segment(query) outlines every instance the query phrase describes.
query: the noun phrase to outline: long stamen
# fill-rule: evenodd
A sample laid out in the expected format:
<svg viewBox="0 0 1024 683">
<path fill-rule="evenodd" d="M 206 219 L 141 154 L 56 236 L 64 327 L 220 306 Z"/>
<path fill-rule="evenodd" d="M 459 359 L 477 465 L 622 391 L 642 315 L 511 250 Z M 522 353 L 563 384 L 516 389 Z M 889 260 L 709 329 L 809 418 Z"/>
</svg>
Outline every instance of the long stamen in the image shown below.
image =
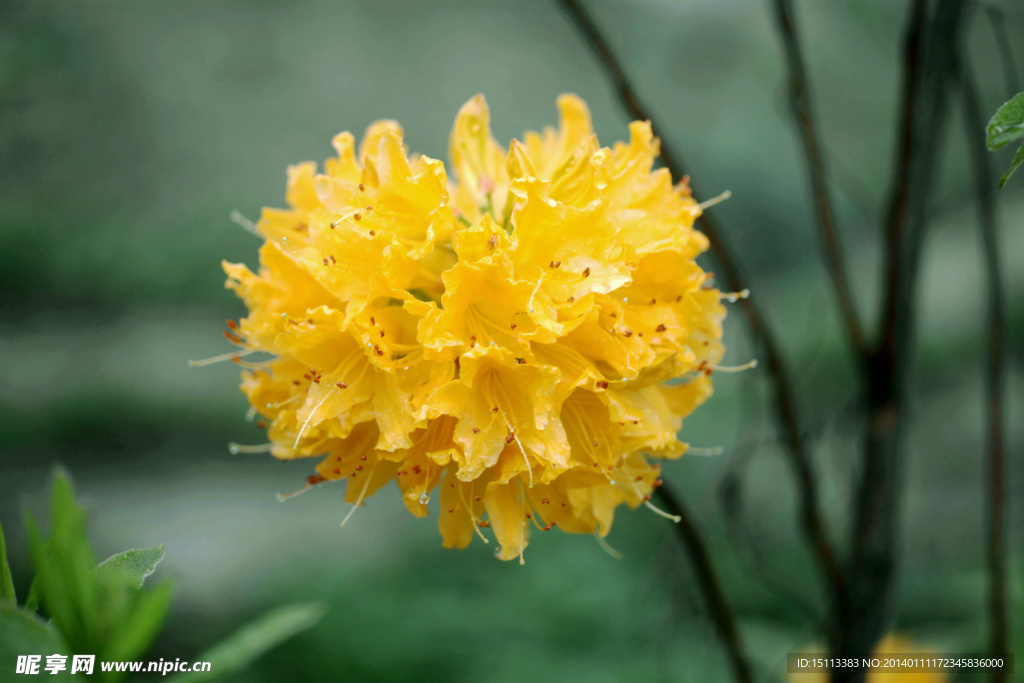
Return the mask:
<svg viewBox="0 0 1024 683">
<path fill-rule="evenodd" d="M 341 523 L 339 527 L 344 527 L 347 522 L 352 516 L 361 504 L 364 498 L 376 466 L 375 464 L 370 470 L 366 476 L 366 481 L 358 499 Z"/>
<path fill-rule="evenodd" d="M 295 497 L 304 493 L 312 488 L 314 486 L 308 483 L 301 488 L 297 490 L 287 494 L 282 494 L 278 493 L 274 495 L 279 502 L 283 502 L 291 498 Z"/>
<path fill-rule="evenodd" d="M 248 369 L 264 369 L 271 366 L 279 360 L 277 357 L 271 358 L 263 361 L 255 362 L 242 361 L 235 353 L 235 357 L 231 358 L 231 361 L 238 366 Z"/>
<path fill-rule="evenodd" d="M 749 298 L 750 294 L 750 290 L 746 288 L 737 292 L 723 292 L 720 294 L 721 298 L 731 303 L 735 303 L 739 300 Z"/>
<path fill-rule="evenodd" d="M 325 394 L 321 399 L 310 411 L 298 433 L 292 448 L 297 449 L 300 441 L 304 435 L 307 428 L 313 416 L 322 404 L 327 400 L 328 396 Z"/>
<path fill-rule="evenodd" d="M 254 445 L 244 445 L 233 442 L 229 442 L 228 449 L 231 454 L 248 453 L 252 454 L 270 452 L 274 444 L 269 443 Z"/>
<path fill-rule="evenodd" d="M 644 505 L 660 516 L 661 516 L 674 522 L 675 523 L 679 523 L 681 520 L 681 516 L 673 515 L 662 510 L 653 505 L 649 500 L 645 500 Z"/>
<path fill-rule="evenodd" d="M 481 539 L 485 544 L 489 544 L 489 539 L 486 538 L 478 528 L 478 524 L 479 520 L 473 511 L 471 506 L 468 505 L 464 496 L 464 492 L 461 486 L 458 486 L 459 495 L 463 505 L 469 513 L 472 521 L 474 531 Z M 472 497 L 472 489 L 474 485 L 472 482 L 470 485 L 470 494 Z"/>
<path fill-rule="evenodd" d="M 738 366 L 711 366 L 711 369 L 718 372 L 740 372 L 756 368 L 759 362 L 755 359 Z"/>
<path fill-rule="evenodd" d="M 532 489 L 534 485 L 532 470 L 529 459 L 524 448 L 521 443 L 520 439 L 515 435 L 513 427 L 503 413 L 502 411 L 501 415 L 510 433 L 508 438 L 512 439 L 516 443 L 520 450 L 524 459 L 527 469 L 529 477 L 529 487 Z"/>
<path fill-rule="evenodd" d="M 537 510 L 532 508 L 529 504 L 528 499 L 522 489 L 522 480 L 519 478 L 520 490 L 520 501 L 521 507 L 527 519 L 528 519 L 541 531 L 546 530 L 538 523 L 537 519 L 540 518 L 543 523 L 544 521 Z M 548 526 L 548 530 L 550 530 L 550 526 Z"/>
<path fill-rule="evenodd" d="M 636 494 L 641 497 L 645 506 L 657 514 L 676 523 L 680 522 L 682 518 L 679 516 L 668 513 L 653 505 L 649 500 L 650 496 L 644 496 L 634 482 L 630 482 L 630 484 Z"/>
<path fill-rule="evenodd" d="M 357 209 L 349 212 L 343 215 L 339 218 L 333 221 L 330 225 L 332 229 L 336 228 L 342 224 L 345 221 L 351 218 L 358 216 L 361 218 L 361 214 L 365 211 L 362 209 Z M 369 213 L 368 209 L 366 212 Z"/>
<path fill-rule="evenodd" d="M 702 211 L 707 209 L 731 198 L 731 191 L 727 190 L 715 197 L 698 204 L 699 207 Z"/>
<path fill-rule="evenodd" d="M 495 393 L 495 398 L 497 403 L 502 406 L 500 413 L 502 419 L 509 431 L 509 437 L 516 443 L 520 450 L 527 468 L 529 479 L 529 486 L 532 490 L 534 482 L 530 460 L 520 440 L 516 435 L 513 426 L 509 421 L 504 410 L 505 406 L 511 407 L 512 404 L 505 392 L 503 387 L 500 382 L 494 381 Z"/>
<path fill-rule="evenodd" d="M 595 531 L 594 536 L 598 544 L 604 552 L 615 559 L 622 559 L 623 555 L 608 544 L 602 536 L 601 536 L 599 531 Z"/>
<path fill-rule="evenodd" d="M 245 349 L 224 354 L 201 360 L 188 360 L 189 367 L 200 367 L 226 361 L 235 361 L 239 358 L 260 351 L 257 349 Z"/>
<path fill-rule="evenodd" d="M 689 446 L 684 453 L 700 456 L 707 456 L 709 457 L 721 455 L 724 451 L 723 447 L 719 446 L 707 448 Z"/>
<path fill-rule="evenodd" d="M 259 233 L 254 222 L 246 217 L 237 210 L 232 210 L 230 216 L 231 221 L 235 223 L 250 233 L 262 239 L 263 236 Z"/>
<path fill-rule="evenodd" d="M 280 402 L 271 404 L 267 403 L 267 408 L 271 409 L 280 408 L 301 398 L 305 395 L 303 394 L 296 394 L 291 397 Z"/>
</svg>

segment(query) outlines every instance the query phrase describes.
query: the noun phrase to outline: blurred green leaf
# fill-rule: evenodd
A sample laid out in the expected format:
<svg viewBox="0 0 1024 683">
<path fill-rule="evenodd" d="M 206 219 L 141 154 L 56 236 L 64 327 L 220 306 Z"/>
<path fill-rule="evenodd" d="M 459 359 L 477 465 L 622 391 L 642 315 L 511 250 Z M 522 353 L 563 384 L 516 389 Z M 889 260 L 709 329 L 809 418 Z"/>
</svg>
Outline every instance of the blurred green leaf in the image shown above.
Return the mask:
<svg viewBox="0 0 1024 683">
<path fill-rule="evenodd" d="M 57 471 L 54 477 L 51 498 L 51 534 L 45 541 L 32 514 L 27 515 L 28 538 L 36 576 L 30 595 L 37 594 L 56 628 L 74 652 L 94 654 L 102 661 L 132 660 L 142 655 L 160 630 L 168 611 L 172 590 L 170 583 L 162 583 L 151 589 L 142 589 L 143 580 L 151 574 L 164 555 L 164 546 L 127 551 L 116 555 L 98 565 L 86 534 L 86 514 L 76 501 L 70 478 L 64 471 Z M 106 681 L 116 681 L 125 677 L 127 672 L 97 672 L 97 676 Z"/>
<path fill-rule="evenodd" d="M 50 547 L 58 564 L 57 568 L 69 592 L 74 605 L 78 606 L 83 624 L 87 629 L 96 612 L 98 604 L 95 586 L 91 573 L 97 562 L 86 535 L 86 514 L 75 498 L 70 476 L 64 470 L 56 470 L 51 493 Z"/>
<path fill-rule="evenodd" d="M 144 580 L 154 572 L 156 567 L 165 555 L 164 544 L 146 549 L 133 549 L 116 554 L 105 560 L 96 567 L 95 571 L 101 574 L 116 569 L 125 572 L 131 579 L 131 585 L 139 589 L 143 584 Z"/>
<path fill-rule="evenodd" d="M 319 622 L 326 610 L 318 602 L 285 606 L 275 609 L 244 627 L 221 643 L 197 656 L 196 661 L 211 662 L 211 670 L 207 672 L 190 672 L 176 675 L 170 679 L 174 683 L 199 683 L 220 678 L 239 671 L 271 649 L 297 634 L 310 628 Z"/>
<path fill-rule="evenodd" d="M 996 150 L 1017 139 L 1024 137 L 1024 92 L 1018 94 L 1000 107 L 990 121 L 987 127 L 987 145 L 990 150 Z"/>
<path fill-rule="evenodd" d="M 24 608 L 30 612 L 34 612 L 38 610 L 40 599 L 38 580 L 36 576 L 30 585 Z"/>
<path fill-rule="evenodd" d="M 61 681 L 80 681 L 80 677 L 69 674 L 70 662 L 67 662 L 67 669 L 55 675 L 45 672 L 46 656 L 56 654 L 69 655 L 72 651 L 54 628 L 32 614 L 5 603 L 0 603 L 0 660 L 5 668 L 0 671 L 0 681 L 21 678 L 13 675 L 18 655 L 41 655 L 40 673 L 46 675 L 46 680 Z"/>
<path fill-rule="evenodd" d="M 1011 164 L 1011 166 L 1007 173 L 1000 178 L 999 187 L 1002 188 L 1010 177 L 1024 162 L 1024 144 L 1018 150 Z"/>
<path fill-rule="evenodd" d="M 168 612 L 173 591 L 173 584 L 168 581 L 161 581 L 149 590 L 138 592 L 127 614 L 110 634 L 104 658 L 111 660 L 134 660 L 144 653 L 159 632 Z"/>
<path fill-rule="evenodd" d="M 2 525 L 0 523 L 0 603 L 6 602 L 16 606 L 17 600 L 13 579 L 8 562 L 5 541 Z"/>
<path fill-rule="evenodd" d="M 27 536 L 33 565 L 35 569 L 35 581 L 41 601 L 48 611 L 53 622 L 70 644 L 74 644 L 82 636 L 84 629 L 80 619 L 80 615 L 73 606 L 68 588 L 62 580 L 57 563 L 51 551 L 50 544 L 44 540 L 33 516 L 29 512 L 26 517 Z"/>
</svg>

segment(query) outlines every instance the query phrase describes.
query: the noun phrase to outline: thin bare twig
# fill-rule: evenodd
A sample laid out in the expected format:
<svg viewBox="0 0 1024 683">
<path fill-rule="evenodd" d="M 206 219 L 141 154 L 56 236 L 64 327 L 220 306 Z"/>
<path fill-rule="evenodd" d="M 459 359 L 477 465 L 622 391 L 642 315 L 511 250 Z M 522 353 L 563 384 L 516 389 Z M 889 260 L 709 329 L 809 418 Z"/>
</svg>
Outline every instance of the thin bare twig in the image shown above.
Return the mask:
<svg viewBox="0 0 1024 683">
<path fill-rule="evenodd" d="M 693 566 L 697 580 L 708 606 L 710 616 L 727 651 L 735 680 L 748 683 L 752 683 L 753 677 L 752 671 L 738 632 L 733 611 L 722 589 L 710 557 L 701 535 L 682 499 L 666 481 L 656 491 L 659 498 L 669 511 L 680 519 L 675 528 Z"/>
<path fill-rule="evenodd" d="M 1003 421 L 1004 409 L 1003 345 L 1005 300 L 999 261 L 994 190 L 996 186 L 984 140 L 985 122 L 974 78 L 966 61 L 966 51 L 961 51 L 959 66 L 960 82 L 968 147 L 973 166 L 988 290 L 988 340 L 986 378 L 988 475 L 987 498 L 987 560 L 989 576 L 990 653 L 1010 653 L 1009 624 L 1007 610 L 1008 597 L 1006 574 L 1005 528 L 1006 489 L 1004 483 L 1005 462 Z M 1007 671 L 999 670 L 992 674 L 992 683 L 1002 683 L 1008 680 Z"/>
<path fill-rule="evenodd" d="M 801 432 L 792 382 L 784 363 L 778 342 L 754 301 L 748 297 L 738 302 L 753 335 L 759 341 L 775 395 L 776 418 L 787 440 L 789 460 L 797 478 L 801 526 L 829 588 L 826 592 L 838 613 L 846 609 L 844 579 L 820 511 L 819 493 Z M 686 175 L 682 162 L 663 136 L 665 129 L 654 118 L 643 104 L 600 30 L 578 0 L 558 0 L 614 82 L 620 101 L 633 118 L 650 121 L 652 127 L 661 137 L 661 161 L 675 178 L 680 179 Z M 707 238 L 726 285 L 735 292 L 745 289 L 745 280 L 723 239 L 716 221 L 704 213 L 698 220 L 698 226 Z"/>
<path fill-rule="evenodd" d="M 822 241 L 829 273 L 849 340 L 858 361 L 863 362 L 866 357 L 865 337 L 849 284 L 841 239 L 838 233 L 835 214 L 829 188 L 828 178 L 812 111 L 809 80 L 804 62 L 793 9 L 789 0 L 772 0 L 786 56 L 789 85 L 794 113 L 799 129 L 816 211 L 817 224 Z"/>
</svg>

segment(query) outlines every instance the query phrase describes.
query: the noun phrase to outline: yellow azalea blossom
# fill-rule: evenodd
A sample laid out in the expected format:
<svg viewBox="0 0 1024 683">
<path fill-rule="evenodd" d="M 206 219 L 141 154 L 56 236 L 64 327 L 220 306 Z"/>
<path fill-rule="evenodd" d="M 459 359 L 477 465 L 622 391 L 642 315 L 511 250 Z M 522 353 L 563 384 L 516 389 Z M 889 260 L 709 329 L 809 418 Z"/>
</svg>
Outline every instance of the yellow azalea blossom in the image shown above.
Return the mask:
<svg viewBox="0 0 1024 683">
<path fill-rule="evenodd" d="M 244 367 L 242 389 L 269 432 L 270 444 L 233 449 L 270 452 L 279 459 L 320 458 L 306 486 L 346 479 L 345 500 L 357 506 L 391 480 L 396 482 L 411 513 L 426 516 L 433 493 L 440 500 L 439 525 L 445 547 L 466 547 L 475 536 L 496 536 L 500 559 L 522 558 L 530 527 L 607 535 L 618 505 L 641 506 L 660 482 L 658 459 L 677 458 L 688 449 L 678 438 L 683 418 L 711 396 L 711 373 L 722 356 L 722 296 L 694 259 L 707 249 L 707 239 L 692 227 L 701 210 L 685 183 L 674 185 L 667 170 L 653 168 L 660 148 L 648 122 L 631 123 L 629 142 L 600 148 L 585 104 L 574 95 L 559 97 L 560 126 L 502 146 L 491 137 L 488 106 L 479 94 L 460 110 L 450 137 L 448 170 L 441 161 L 407 153 L 399 124 L 387 120 L 371 126 L 358 148 L 349 132 L 338 135 L 322 173 L 310 162 L 288 169 L 287 209 L 265 209 L 255 229 L 264 238 L 258 272 L 225 262 L 228 284 L 244 301 L 249 316 L 229 324 L 228 339 L 241 348 L 229 357 Z"/>
</svg>

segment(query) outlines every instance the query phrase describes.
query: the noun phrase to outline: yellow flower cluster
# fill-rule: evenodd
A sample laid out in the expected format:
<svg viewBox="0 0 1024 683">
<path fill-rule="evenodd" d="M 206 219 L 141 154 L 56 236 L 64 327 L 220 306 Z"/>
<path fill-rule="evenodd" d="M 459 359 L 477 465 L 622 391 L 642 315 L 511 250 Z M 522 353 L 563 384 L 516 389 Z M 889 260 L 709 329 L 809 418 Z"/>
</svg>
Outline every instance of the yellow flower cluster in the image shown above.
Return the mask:
<svg viewBox="0 0 1024 683">
<path fill-rule="evenodd" d="M 711 370 L 723 355 L 721 295 L 694 259 L 707 248 L 706 238 L 691 227 L 700 210 L 685 183 L 675 187 L 667 170 L 652 170 L 659 146 L 646 121 L 630 124 L 630 142 L 599 148 L 586 105 L 574 95 L 559 98 L 560 128 L 527 135 L 504 150 L 490 135 L 487 103 L 477 95 L 459 111 L 450 140 L 450 172 L 437 159 L 407 154 L 397 122 L 373 123 L 357 150 L 349 132 L 334 137 L 336 155 L 319 175 L 313 162 L 289 168 L 286 210 L 265 209 L 255 229 L 264 238 L 258 275 L 243 265 L 224 263 L 229 283 L 250 310 L 226 335 L 242 348 L 235 357 L 259 350 L 274 356 L 263 363 L 245 363 L 242 387 L 252 406 L 267 419 L 272 454 L 281 459 L 322 457 L 308 485 L 348 478 L 345 500 L 358 505 L 390 481 L 396 481 L 412 514 L 426 516 L 431 492 L 438 487 L 440 531 L 446 547 L 463 547 L 492 527 L 502 559 L 521 558 L 530 527 L 607 535 L 618 505 L 640 506 L 659 482 L 659 468 L 647 458 L 678 458 L 688 447 L 677 439 L 683 418 L 711 394 Z"/>
</svg>

